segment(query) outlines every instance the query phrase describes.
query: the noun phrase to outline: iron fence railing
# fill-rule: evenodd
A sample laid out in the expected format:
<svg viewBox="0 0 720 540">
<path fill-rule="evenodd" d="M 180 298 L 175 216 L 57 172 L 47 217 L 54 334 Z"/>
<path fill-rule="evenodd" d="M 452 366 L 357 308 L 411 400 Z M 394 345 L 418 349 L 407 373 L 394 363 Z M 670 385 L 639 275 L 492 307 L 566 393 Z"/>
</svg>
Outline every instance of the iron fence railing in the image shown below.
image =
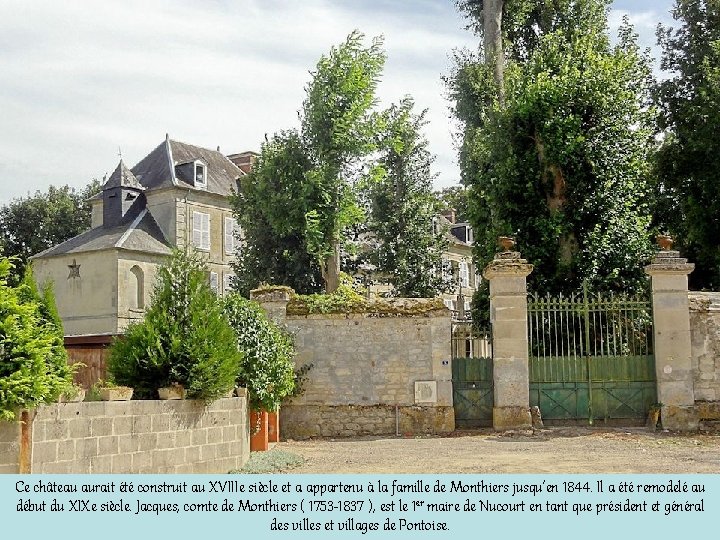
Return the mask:
<svg viewBox="0 0 720 540">
<path fill-rule="evenodd" d="M 650 301 L 637 296 L 590 294 L 585 286 L 581 292 L 565 296 L 542 296 L 535 294 L 529 295 L 528 310 L 528 331 L 530 356 L 537 358 L 559 357 L 573 358 L 609 356 L 643 356 L 652 355 L 652 314 Z"/>
</svg>

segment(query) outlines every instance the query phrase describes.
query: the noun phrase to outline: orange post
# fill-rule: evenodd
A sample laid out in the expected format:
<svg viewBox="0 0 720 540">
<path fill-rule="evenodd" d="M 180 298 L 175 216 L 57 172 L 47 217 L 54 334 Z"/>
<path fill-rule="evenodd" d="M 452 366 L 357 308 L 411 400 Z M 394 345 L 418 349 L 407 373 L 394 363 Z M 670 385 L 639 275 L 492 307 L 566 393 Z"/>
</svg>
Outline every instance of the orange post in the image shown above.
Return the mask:
<svg viewBox="0 0 720 540">
<path fill-rule="evenodd" d="M 279 409 L 273 412 L 268 412 L 268 438 L 269 442 L 274 443 L 279 442 L 280 432 Z"/>
<path fill-rule="evenodd" d="M 252 410 L 250 414 L 250 451 L 267 451 L 269 447 L 268 432 L 268 413 L 265 411 Z"/>
</svg>

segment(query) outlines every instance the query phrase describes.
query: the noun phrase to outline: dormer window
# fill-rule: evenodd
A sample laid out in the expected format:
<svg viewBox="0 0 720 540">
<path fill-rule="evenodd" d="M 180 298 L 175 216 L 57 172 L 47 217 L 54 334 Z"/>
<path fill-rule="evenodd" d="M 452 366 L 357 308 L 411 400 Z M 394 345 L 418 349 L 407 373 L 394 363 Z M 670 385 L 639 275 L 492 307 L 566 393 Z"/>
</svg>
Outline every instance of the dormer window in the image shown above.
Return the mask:
<svg viewBox="0 0 720 540">
<path fill-rule="evenodd" d="M 198 187 L 207 188 L 207 167 L 203 162 L 196 161 L 194 171 L 194 185 Z"/>
</svg>

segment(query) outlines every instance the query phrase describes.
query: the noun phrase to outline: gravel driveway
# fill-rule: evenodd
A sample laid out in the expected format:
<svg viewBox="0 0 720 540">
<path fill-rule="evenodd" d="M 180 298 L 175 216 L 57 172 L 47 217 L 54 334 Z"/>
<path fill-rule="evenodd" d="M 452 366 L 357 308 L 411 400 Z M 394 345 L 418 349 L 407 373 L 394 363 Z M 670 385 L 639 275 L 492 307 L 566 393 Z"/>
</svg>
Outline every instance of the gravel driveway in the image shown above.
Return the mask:
<svg viewBox="0 0 720 540">
<path fill-rule="evenodd" d="M 276 448 L 301 455 L 305 460 L 304 464 L 290 472 L 299 473 L 720 473 L 720 432 L 685 435 L 661 432 L 654 433 L 642 428 L 623 428 L 617 429 L 573 427 L 561 427 L 537 431 L 497 433 L 489 430 L 456 433 L 443 437 L 368 437 L 345 439 L 321 439 L 305 441 L 286 441 L 277 444 Z"/>
</svg>

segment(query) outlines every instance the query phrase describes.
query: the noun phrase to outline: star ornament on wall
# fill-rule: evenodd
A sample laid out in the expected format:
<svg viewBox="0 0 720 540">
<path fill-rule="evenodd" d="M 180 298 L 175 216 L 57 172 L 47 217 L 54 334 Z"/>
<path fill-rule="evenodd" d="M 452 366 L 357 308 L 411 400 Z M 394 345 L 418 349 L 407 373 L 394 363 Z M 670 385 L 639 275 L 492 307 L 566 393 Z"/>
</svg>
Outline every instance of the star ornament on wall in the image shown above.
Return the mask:
<svg viewBox="0 0 720 540">
<path fill-rule="evenodd" d="M 73 261 L 71 265 L 67 265 L 70 270 L 69 274 L 67 279 L 74 278 L 80 278 L 80 275 L 79 270 L 81 265 L 77 264 L 75 259 L 73 259 Z"/>
</svg>

